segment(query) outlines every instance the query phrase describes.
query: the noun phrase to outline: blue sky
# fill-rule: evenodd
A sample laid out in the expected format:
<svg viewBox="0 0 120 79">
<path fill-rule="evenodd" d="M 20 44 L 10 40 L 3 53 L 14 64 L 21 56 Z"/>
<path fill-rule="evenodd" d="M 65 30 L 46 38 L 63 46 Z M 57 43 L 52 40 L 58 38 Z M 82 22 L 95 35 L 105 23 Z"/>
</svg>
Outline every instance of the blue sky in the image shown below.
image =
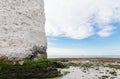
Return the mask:
<svg viewBox="0 0 120 79">
<path fill-rule="evenodd" d="M 45 0 L 45 4 L 46 22 L 46 32 L 48 39 L 48 55 L 49 57 L 56 56 L 67 56 L 71 55 L 75 56 L 88 55 L 120 55 L 120 11 L 120 0 L 76 0 L 55 0 L 49 1 L 51 0 Z"/>
</svg>

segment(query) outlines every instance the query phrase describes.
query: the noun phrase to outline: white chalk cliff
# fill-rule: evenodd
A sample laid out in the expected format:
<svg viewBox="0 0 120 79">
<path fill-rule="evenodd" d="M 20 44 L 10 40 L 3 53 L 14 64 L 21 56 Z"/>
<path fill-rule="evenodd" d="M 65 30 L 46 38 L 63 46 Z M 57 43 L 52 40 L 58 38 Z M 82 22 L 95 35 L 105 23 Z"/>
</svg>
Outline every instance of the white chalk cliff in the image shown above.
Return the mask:
<svg viewBox="0 0 120 79">
<path fill-rule="evenodd" d="M 34 58 L 38 56 L 41 56 L 46 55 L 47 42 L 45 32 L 45 22 L 44 5 L 44 0 L 0 0 L 0 59 L 1 59 L 5 58 L 9 60 L 14 59 L 18 60 L 26 58 Z"/>
</svg>

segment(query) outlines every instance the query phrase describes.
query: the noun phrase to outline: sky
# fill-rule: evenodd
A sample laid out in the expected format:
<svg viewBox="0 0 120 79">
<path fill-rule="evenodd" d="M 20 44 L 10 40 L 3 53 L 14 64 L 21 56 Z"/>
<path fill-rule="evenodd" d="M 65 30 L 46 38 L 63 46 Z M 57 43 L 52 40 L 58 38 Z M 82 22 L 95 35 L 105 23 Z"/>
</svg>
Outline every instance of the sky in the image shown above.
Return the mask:
<svg viewBox="0 0 120 79">
<path fill-rule="evenodd" d="M 93 55 L 120 55 L 120 11 L 120 0 L 44 0 L 45 2 L 45 7 L 46 21 L 46 25 L 45 27 L 47 36 L 48 44 L 48 48 L 47 53 L 48 51 L 48 57 L 55 57 L 69 56 L 74 56 Z"/>
</svg>

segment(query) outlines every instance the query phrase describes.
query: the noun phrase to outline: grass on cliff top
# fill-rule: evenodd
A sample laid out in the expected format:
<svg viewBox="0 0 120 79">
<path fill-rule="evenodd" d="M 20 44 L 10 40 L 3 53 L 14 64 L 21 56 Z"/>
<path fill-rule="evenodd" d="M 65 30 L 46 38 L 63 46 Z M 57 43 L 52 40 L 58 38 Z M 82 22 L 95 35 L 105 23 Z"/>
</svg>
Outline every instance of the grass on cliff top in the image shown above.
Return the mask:
<svg viewBox="0 0 120 79">
<path fill-rule="evenodd" d="M 39 59 L 41 60 L 33 61 L 26 61 L 22 64 L 24 65 L 20 65 L 19 63 L 13 64 L 10 63 L 5 61 L 0 61 L 0 79 L 41 79 L 54 77 L 58 76 L 62 76 L 61 75 L 59 71 L 58 72 L 56 68 L 61 68 L 65 66 L 61 63 L 55 62 L 53 62 L 47 59 Z"/>
</svg>

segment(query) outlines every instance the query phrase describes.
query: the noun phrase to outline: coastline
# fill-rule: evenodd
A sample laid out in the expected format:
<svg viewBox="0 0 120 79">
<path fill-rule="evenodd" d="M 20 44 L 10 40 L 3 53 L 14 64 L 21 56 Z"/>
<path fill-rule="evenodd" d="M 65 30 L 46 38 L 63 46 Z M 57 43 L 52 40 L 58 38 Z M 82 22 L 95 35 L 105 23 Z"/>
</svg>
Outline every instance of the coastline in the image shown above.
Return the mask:
<svg viewBox="0 0 120 79">
<path fill-rule="evenodd" d="M 74 61 L 72 62 L 77 61 L 82 62 L 86 61 L 95 62 L 107 62 L 116 63 L 120 63 L 120 58 L 109 58 L 101 57 L 103 58 L 97 57 L 93 58 L 47 58 L 50 60 L 54 61 L 67 62 Z"/>
<path fill-rule="evenodd" d="M 60 72 L 64 74 L 63 75 L 62 77 L 54 78 L 51 79 L 120 79 L 120 58 L 109 58 L 101 57 L 103 58 L 97 57 L 93 58 L 49 58 L 49 60 L 63 63 L 65 66 L 66 64 L 66 68 L 59 69 Z"/>
</svg>

